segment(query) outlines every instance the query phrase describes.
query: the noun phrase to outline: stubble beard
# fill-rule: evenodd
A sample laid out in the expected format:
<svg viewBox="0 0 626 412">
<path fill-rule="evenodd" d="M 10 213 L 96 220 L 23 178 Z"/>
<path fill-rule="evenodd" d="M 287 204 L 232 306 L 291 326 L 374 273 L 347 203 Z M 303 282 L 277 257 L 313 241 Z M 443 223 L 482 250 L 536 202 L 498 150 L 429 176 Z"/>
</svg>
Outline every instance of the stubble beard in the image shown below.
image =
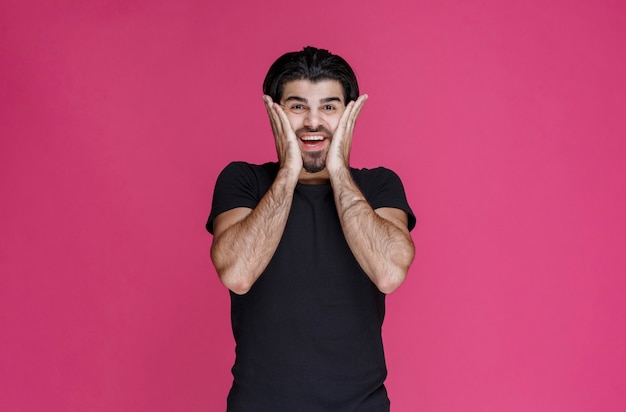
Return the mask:
<svg viewBox="0 0 626 412">
<path fill-rule="evenodd" d="M 320 172 L 325 169 L 326 163 L 326 153 L 322 151 L 315 152 L 309 152 L 303 153 L 303 167 L 307 172 L 312 173 L 316 173 Z"/>
<path fill-rule="evenodd" d="M 326 165 L 327 149 L 313 152 L 309 151 L 302 151 L 303 167 L 308 173 L 318 173 L 325 169 Z M 300 136 L 305 133 L 321 133 L 329 141 L 332 135 L 332 134 L 328 129 L 323 126 L 320 126 L 316 128 L 304 127 L 297 130 L 295 135 Z"/>
</svg>

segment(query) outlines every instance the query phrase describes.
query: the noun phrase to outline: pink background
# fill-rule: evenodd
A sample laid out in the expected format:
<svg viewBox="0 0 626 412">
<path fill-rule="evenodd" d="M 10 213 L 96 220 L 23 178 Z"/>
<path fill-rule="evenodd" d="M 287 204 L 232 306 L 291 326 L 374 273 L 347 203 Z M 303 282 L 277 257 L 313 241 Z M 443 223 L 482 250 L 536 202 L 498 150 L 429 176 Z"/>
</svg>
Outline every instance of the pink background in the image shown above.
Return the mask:
<svg viewBox="0 0 626 412">
<path fill-rule="evenodd" d="M 626 407 L 626 20 L 626 6 L 622 0 L 580 1 L 318 1 L 314 2 L 162 0 L 56 1 L 2 0 L 0 16 L 0 411 L 223 411 L 233 357 L 227 290 L 220 285 L 209 260 L 210 235 L 203 230 L 217 173 L 231 160 L 274 161 L 273 142 L 261 99 L 261 82 L 269 65 L 278 55 L 310 44 L 336 51 L 352 64 L 369 99 L 358 123 L 352 159 L 356 167 L 386 165 L 400 173 L 420 223 L 413 233 L 418 255 L 405 284 L 389 298 L 384 334 L 389 368 L 388 387 L 395 412 L 623 411 Z"/>
</svg>

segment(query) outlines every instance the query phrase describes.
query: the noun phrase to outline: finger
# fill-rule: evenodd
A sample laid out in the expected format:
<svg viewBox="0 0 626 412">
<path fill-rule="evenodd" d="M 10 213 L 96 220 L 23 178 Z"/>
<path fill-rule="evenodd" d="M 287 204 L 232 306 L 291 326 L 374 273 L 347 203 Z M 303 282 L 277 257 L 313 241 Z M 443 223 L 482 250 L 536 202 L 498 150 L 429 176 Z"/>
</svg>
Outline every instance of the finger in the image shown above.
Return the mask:
<svg viewBox="0 0 626 412">
<path fill-rule="evenodd" d="M 348 114 L 348 118 L 346 122 L 344 131 L 346 135 L 352 135 L 358 116 L 367 98 L 367 95 L 362 95 L 355 101 Z"/>
<path fill-rule="evenodd" d="M 281 122 L 279 117 L 275 110 L 273 100 L 268 96 L 264 96 L 264 99 L 269 118 L 272 126 L 272 129 L 276 138 L 283 134 Z"/>
<path fill-rule="evenodd" d="M 354 124 L 354 115 L 357 103 L 359 100 L 358 98 L 357 101 L 350 101 L 346 107 L 343 114 L 340 120 L 337 130 L 343 132 L 343 134 L 351 134 Z"/>
<path fill-rule="evenodd" d="M 290 122 L 286 114 L 281 106 L 277 104 L 274 105 L 275 112 L 276 112 L 281 124 L 281 128 L 285 133 L 287 139 L 295 138 L 295 134 L 292 129 Z"/>
<path fill-rule="evenodd" d="M 348 120 L 350 129 L 353 129 L 355 123 L 368 97 L 367 93 L 359 97 L 356 101 L 351 112 Z"/>
<path fill-rule="evenodd" d="M 355 104 L 355 108 L 353 112 L 354 119 L 356 120 L 365 104 L 365 103 L 369 97 L 367 94 L 365 94 L 360 96 Z"/>
<path fill-rule="evenodd" d="M 338 130 L 343 130 L 345 129 L 348 122 L 348 120 L 353 109 L 355 103 L 354 101 L 350 101 L 343 112 L 338 125 Z"/>
<path fill-rule="evenodd" d="M 269 119 L 273 134 L 276 135 L 277 132 L 274 120 L 272 114 L 270 106 L 271 104 L 271 99 L 269 96 L 265 95 L 263 97 L 264 105 Z"/>
</svg>

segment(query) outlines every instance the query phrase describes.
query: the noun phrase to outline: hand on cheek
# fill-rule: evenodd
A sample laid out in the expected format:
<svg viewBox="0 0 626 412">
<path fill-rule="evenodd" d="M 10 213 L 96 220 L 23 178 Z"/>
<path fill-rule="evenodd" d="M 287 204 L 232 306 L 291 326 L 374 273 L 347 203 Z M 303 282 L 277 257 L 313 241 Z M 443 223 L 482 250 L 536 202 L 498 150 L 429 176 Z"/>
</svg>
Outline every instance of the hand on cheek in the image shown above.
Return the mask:
<svg viewBox="0 0 626 412">
<path fill-rule="evenodd" d="M 369 96 L 365 94 L 360 96 L 356 101 L 349 102 L 342 115 L 332 140 L 328 155 L 327 164 L 327 168 L 331 174 L 349 167 L 349 160 L 353 133 L 356 121 L 364 104 Z"/>
<path fill-rule="evenodd" d="M 286 115 L 280 105 L 272 101 L 271 97 L 265 95 L 263 97 L 274 136 L 277 153 L 281 167 L 285 167 L 293 170 L 294 172 L 299 173 L 302 168 L 302 158 L 298 143 L 296 136 Z"/>
</svg>

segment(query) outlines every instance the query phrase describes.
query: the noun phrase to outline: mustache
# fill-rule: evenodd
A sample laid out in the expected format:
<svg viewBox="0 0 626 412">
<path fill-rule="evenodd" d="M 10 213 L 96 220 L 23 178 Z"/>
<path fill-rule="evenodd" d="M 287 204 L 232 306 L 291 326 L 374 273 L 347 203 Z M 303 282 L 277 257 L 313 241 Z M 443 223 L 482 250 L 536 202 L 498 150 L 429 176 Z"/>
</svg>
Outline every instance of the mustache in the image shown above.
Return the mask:
<svg viewBox="0 0 626 412">
<path fill-rule="evenodd" d="M 297 129 L 295 132 L 296 135 L 299 136 L 306 133 L 319 133 L 323 135 L 328 138 L 329 138 L 333 135 L 332 134 L 328 129 L 323 126 L 319 126 L 315 128 L 307 127 L 309 126 L 304 126 L 304 127 Z"/>
</svg>

